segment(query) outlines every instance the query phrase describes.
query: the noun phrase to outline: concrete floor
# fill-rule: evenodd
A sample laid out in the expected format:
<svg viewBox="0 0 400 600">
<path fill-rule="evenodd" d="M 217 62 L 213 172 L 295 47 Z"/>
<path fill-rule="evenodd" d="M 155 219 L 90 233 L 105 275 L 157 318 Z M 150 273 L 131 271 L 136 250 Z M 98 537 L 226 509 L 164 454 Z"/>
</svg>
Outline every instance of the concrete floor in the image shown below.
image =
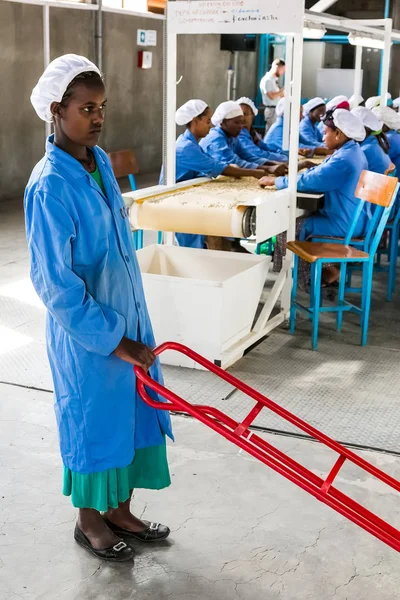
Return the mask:
<svg viewBox="0 0 400 600">
<path fill-rule="evenodd" d="M 26 350 L 43 349 L 43 311 L 37 302 L 28 281 L 28 263 L 20 203 L 3 203 L 0 210 L 0 358 L 11 357 L 9 373 L 3 371 L 0 386 L 0 600 L 126 600 L 165 600 L 169 598 L 187 600 L 270 600 L 394 600 L 400 597 L 399 555 L 383 544 L 248 456 L 197 422 L 181 417 L 173 417 L 177 443 L 168 447 L 173 485 L 162 492 L 138 491 L 132 504 L 136 514 L 168 524 L 173 531 L 170 540 L 157 547 L 137 546 L 136 564 L 110 565 L 98 561 L 75 544 L 72 535 L 76 514 L 68 499 L 61 496 L 61 468 L 51 393 L 15 386 L 11 362 L 25 369 L 27 381 L 31 378 Z M 341 489 L 400 528 L 400 507 L 397 495 L 356 468 L 345 467 L 337 482 Z M 319 474 L 327 474 L 335 459 L 333 453 L 317 444 L 292 437 L 264 434 L 267 439 Z M 399 457 L 389 453 L 362 452 L 363 456 L 394 476 L 400 478 Z M 373 369 L 377 346 L 385 347 L 385 327 L 372 324 L 374 344 L 363 353 L 363 361 Z M 304 399 L 312 391 L 315 383 L 309 374 L 301 389 Z M 35 319 L 26 321 L 23 305 L 35 306 Z M 330 370 L 328 338 L 323 350 Z M 379 385 L 369 379 L 368 385 L 379 394 Z M 246 374 L 245 359 L 238 366 Z M 359 356 L 359 348 L 353 345 L 354 357 Z M 392 352 L 399 352 L 393 339 Z M 391 329 L 400 327 L 391 321 Z"/>
</svg>

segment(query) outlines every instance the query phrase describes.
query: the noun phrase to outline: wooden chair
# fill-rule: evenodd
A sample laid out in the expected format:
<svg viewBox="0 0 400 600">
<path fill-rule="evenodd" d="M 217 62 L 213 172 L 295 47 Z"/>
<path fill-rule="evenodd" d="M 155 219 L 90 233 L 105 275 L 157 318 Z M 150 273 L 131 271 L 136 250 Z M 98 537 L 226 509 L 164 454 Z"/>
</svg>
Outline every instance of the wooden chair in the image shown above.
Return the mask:
<svg viewBox="0 0 400 600">
<path fill-rule="evenodd" d="M 366 345 L 367 341 L 374 262 L 375 255 L 399 188 L 398 179 L 366 171 L 362 171 L 355 194 L 359 202 L 352 224 L 342 244 L 331 242 L 311 242 L 289 241 L 286 247 L 294 253 L 293 280 L 290 314 L 290 332 L 294 334 L 297 311 L 301 310 L 306 312 L 312 318 L 312 349 L 317 350 L 319 316 L 320 312 L 337 312 L 337 331 L 341 330 L 344 311 L 353 311 L 360 315 L 361 325 L 361 345 Z M 337 306 L 321 306 L 321 285 L 322 269 L 324 264 L 335 263 L 340 264 L 340 279 Z M 368 228 L 367 237 L 372 232 L 371 244 L 368 251 L 358 249 L 349 245 L 351 241 L 358 220 L 366 202 L 376 205 L 373 217 L 370 221 Z M 348 266 L 355 263 L 362 263 L 362 281 L 361 306 L 357 306 L 345 300 L 346 271 Z M 298 303 L 296 299 L 297 294 L 298 262 L 299 257 L 311 264 L 311 283 L 310 306 L 305 307 Z"/>
<path fill-rule="evenodd" d="M 133 151 L 129 150 L 123 150 L 121 151 L 112 152 L 108 154 L 110 159 L 114 174 L 117 179 L 124 177 L 128 177 L 132 191 L 136 191 L 137 189 L 135 175 L 139 174 L 139 168 L 136 157 Z M 143 248 L 143 230 L 138 230 L 133 233 L 133 237 L 136 249 L 140 249 Z"/>
</svg>

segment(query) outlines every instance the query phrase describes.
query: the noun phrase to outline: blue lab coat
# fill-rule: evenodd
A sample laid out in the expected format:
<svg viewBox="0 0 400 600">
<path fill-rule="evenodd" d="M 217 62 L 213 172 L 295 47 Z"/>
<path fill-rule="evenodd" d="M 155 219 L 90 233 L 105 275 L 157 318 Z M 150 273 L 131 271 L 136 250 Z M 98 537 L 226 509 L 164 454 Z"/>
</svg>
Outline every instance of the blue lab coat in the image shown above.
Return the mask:
<svg viewBox="0 0 400 600">
<path fill-rule="evenodd" d="M 176 181 L 178 182 L 190 180 L 199 177 L 209 177 L 214 178 L 219 176 L 223 172 L 228 163 L 213 158 L 203 150 L 190 130 L 186 129 L 184 133 L 178 137 L 176 144 Z M 205 236 L 196 234 L 176 233 L 176 237 L 180 246 L 196 248 L 204 248 L 205 240 Z M 163 171 L 162 169 L 159 183 L 163 185 Z"/>
<path fill-rule="evenodd" d="M 357 142 L 350 140 L 321 164 L 298 175 L 298 191 L 302 192 L 317 193 L 325 193 L 324 207 L 314 215 L 307 218 L 304 223 L 300 235 L 300 239 L 305 240 L 313 236 L 337 236 L 341 237 L 346 235 L 352 222 L 359 201 L 354 196 L 358 181 L 362 171 L 368 168 L 367 158 Z M 371 209 L 367 206 L 359 218 L 354 235 L 358 237 L 364 235 L 366 230 Z M 276 179 L 275 185 L 279 189 L 288 188 L 288 177 L 281 177 Z"/>
<path fill-rule="evenodd" d="M 389 155 L 385 153 L 379 144 L 378 139 L 373 135 L 369 135 L 360 145 L 367 159 L 368 165 L 368 170 L 376 173 L 383 174 L 389 168 L 391 161 Z"/>
<path fill-rule="evenodd" d="M 266 163 L 265 159 L 248 160 L 248 155 L 241 146 L 237 138 L 227 136 L 220 126 L 213 128 L 206 137 L 200 141 L 200 146 L 214 159 L 225 163 L 225 165 L 234 164 L 242 168 L 253 169 L 257 169 L 260 165 Z"/>
<path fill-rule="evenodd" d="M 282 152 L 288 156 L 288 151 L 282 150 L 283 143 L 283 139 L 284 117 L 278 117 L 275 122 L 268 131 L 266 135 L 265 141 L 268 147 L 271 151 L 278 152 Z M 311 148 L 311 146 L 306 144 L 302 143 L 302 139 L 300 135 L 299 140 L 299 148 Z"/>
<path fill-rule="evenodd" d="M 310 148 L 325 147 L 323 143 L 323 135 L 317 125 L 313 124 L 310 119 L 309 116 L 305 116 L 301 121 L 299 127 L 299 138 L 303 144 Z"/>
<path fill-rule="evenodd" d="M 34 287 L 47 309 L 46 342 L 55 389 L 55 409 L 58 426 L 61 452 L 64 465 L 73 471 L 84 474 L 124 467 L 132 462 L 136 449 L 162 444 L 164 433 L 172 438 L 169 413 L 150 408 L 138 397 L 133 367 L 113 354 L 123 335 L 154 348 L 155 342 L 146 304 L 141 277 L 130 230 L 128 215 L 107 155 L 98 147 L 92 148 L 106 191 L 106 197 L 93 178 L 77 160 L 54 145 L 52 135 L 47 142 L 45 156 L 34 169 L 27 186 L 24 199 L 27 237 L 31 261 L 31 277 Z M 158 360 L 149 371 L 152 377 L 162 383 L 161 369 Z"/>
<path fill-rule="evenodd" d="M 400 133 L 394 130 L 389 130 L 386 134 L 390 145 L 389 152 L 389 156 L 391 160 L 396 166 L 397 177 L 399 177 L 400 171 Z"/>
<path fill-rule="evenodd" d="M 266 144 L 260 140 L 259 145 L 255 144 L 250 133 L 247 128 L 244 127 L 237 139 L 237 147 L 241 156 L 252 162 L 252 161 L 257 162 L 261 165 L 265 164 L 267 161 L 284 162 L 288 161 L 287 155 L 281 152 L 274 152 L 269 150 L 267 144 Z"/>
</svg>

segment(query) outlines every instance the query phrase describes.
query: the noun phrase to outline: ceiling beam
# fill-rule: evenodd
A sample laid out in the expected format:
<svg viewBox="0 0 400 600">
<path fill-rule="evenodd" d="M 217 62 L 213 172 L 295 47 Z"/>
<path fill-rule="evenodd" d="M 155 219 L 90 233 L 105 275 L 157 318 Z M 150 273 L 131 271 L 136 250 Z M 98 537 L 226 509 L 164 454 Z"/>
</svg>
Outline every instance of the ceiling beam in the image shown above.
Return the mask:
<svg viewBox="0 0 400 600">
<path fill-rule="evenodd" d="M 317 3 L 312 6 L 310 10 L 314 12 L 324 12 L 337 2 L 337 0 L 319 0 Z"/>
</svg>

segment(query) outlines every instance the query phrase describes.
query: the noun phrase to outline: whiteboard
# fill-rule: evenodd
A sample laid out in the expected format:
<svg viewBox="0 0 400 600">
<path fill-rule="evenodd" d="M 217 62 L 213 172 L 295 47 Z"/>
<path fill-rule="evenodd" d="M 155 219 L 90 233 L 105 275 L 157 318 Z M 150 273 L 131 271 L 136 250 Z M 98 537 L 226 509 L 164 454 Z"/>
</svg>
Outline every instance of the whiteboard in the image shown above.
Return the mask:
<svg viewBox="0 0 400 600">
<path fill-rule="evenodd" d="M 344 95 L 350 98 L 354 93 L 355 69 L 346 69 L 326 68 L 326 69 L 317 69 L 317 76 L 316 95 L 325 98 L 332 98 L 339 94 Z M 363 72 L 361 72 L 361 81 L 362 83 Z"/>
<path fill-rule="evenodd" d="M 186 33 L 193 34 L 222 33 L 275 33 L 286 34 L 301 33 L 303 28 L 304 10 L 304 0 L 180 0 L 167 2 L 167 20 L 169 32 L 180 34 Z"/>
</svg>

